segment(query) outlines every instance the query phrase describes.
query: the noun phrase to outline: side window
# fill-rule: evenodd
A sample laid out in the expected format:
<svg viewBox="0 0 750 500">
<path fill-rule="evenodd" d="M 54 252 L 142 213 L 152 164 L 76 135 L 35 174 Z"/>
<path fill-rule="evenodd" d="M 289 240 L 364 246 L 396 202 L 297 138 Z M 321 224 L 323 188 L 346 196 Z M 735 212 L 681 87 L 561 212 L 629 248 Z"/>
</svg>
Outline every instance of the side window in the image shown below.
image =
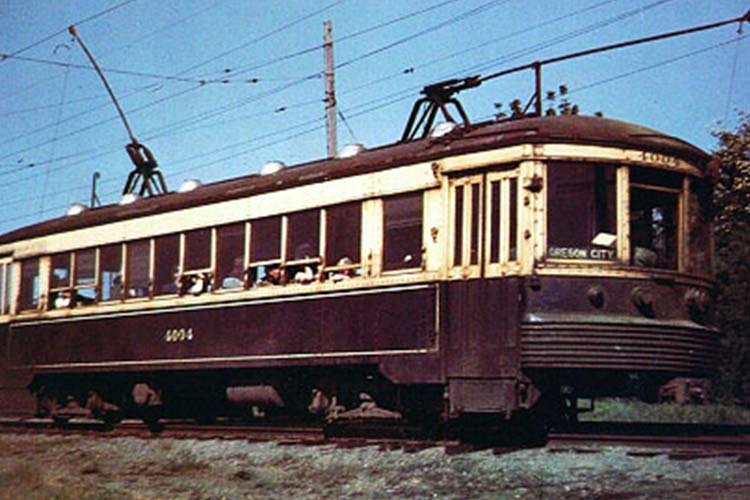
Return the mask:
<svg viewBox="0 0 750 500">
<path fill-rule="evenodd" d="M 211 269 L 211 228 L 192 230 L 185 234 L 185 246 L 184 271 L 206 271 Z"/>
<path fill-rule="evenodd" d="M 579 259 L 616 260 L 616 166 L 598 164 L 553 162 L 547 165 L 547 207 L 548 257 L 556 259 Z"/>
<path fill-rule="evenodd" d="M 0 315 L 9 314 L 10 311 L 9 306 L 9 297 L 11 277 L 10 274 L 11 266 L 10 262 L 0 262 Z"/>
<path fill-rule="evenodd" d="M 50 257 L 49 297 L 48 307 L 51 309 L 56 309 L 69 307 L 73 304 L 71 288 L 71 254 L 67 252 L 65 253 L 55 254 Z"/>
<path fill-rule="evenodd" d="M 282 220 L 279 216 L 255 220 L 251 224 L 250 262 L 251 278 L 256 285 L 274 285 L 283 284 L 285 279 L 281 265 L 281 238 Z"/>
<path fill-rule="evenodd" d="M 309 283 L 317 279 L 319 271 L 320 261 L 320 210 L 315 209 L 297 213 L 287 216 L 287 239 L 285 272 L 290 281 L 298 283 Z"/>
<path fill-rule="evenodd" d="M 422 267 L 422 229 L 423 211 L 422 192 L 404 194 L 383 199 L 384 232 L 383 247 L 383 269 L 387 271 Z"/>
<path fill-rule="evenodd" d="M 173 234 L 154 238 L 155 249 L 154 254 L 155 258 L 154 267 L 154 295 L 164 295 L 177 294 L 179 291 L 179 278 L 180 274 L 179 263 L 179 235 Z"/>
<path fill-rule="evenodd" d="M 35 258 L 21 261 L 21 288 L 19 298 L 19 310 L 28 310 L 37 309 L 40 304 L 40 286 L 39 263 L 39 259 Z"/>
<path fill-rule="evenodd" d="M 361 203 L 357 202 L 336 206 L 326 209 L 326 229 L 325 260 L 327 272 L 327 278 L 335 282 L 342 281 L 361 274 L 361 232 L 362 210 Z"/>
<path fill-rule="evenodd" d="M 76 305 L 84 305 L 93 304 L 96 300 L 96 275 L 97 254 L 96 249 L 87 249 L 89 250 L 77 251 L 74 254 L 74 284 L 75 294 L 73 298 Z"/>
<path fill-rule="evenodd" d="M 105 301 L 118 300 L 122 298 L 122 246 L 118 244 L 104 246 L 100 250 L 99 283 L 100 283 L 100 300 Z"/>
<path fill-rule="evenodd" d="M 142 298 L 149 297 L 150 285 L 150 271 L 151 249 L 150 240 L 142 240 L 127 243 L 126 248 L 126 282 L 127 298 Z"/>
<path fill-rule="evenodd" d="M 631 263 L 637 266 L 677 270 L 678 266 L 678 233 L 679 223 L 678 219 L 683 175 L 634 167 L 630 170 L 630 215 Z"/>
<path fill-rule="evenodd" d="M 216 278 L 215 287 L 221 289 L 230 289 L 243 287 L 245 282 L 245 223 L 238 223 L 218 227 L 216 231 Z"/>
<path fill-rule="evenodd" d="M 212 250 L 212 230 L 208 227 L 187 232 L 184 236 L 184 253 L 182 273 L 179 274 L 177 283 L 178 293 L 183 294 L 188 293 L 192 295 L 197 295 L 211 290 L 213 281 L 211 256 Z"/>
</svg>

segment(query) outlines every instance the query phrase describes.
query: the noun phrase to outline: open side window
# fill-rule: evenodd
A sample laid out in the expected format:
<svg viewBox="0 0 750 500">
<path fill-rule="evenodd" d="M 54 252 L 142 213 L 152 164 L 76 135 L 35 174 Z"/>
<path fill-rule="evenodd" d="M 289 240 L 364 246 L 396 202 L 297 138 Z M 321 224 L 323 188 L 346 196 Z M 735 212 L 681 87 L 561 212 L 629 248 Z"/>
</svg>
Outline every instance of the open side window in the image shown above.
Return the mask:
<svg viewBox="0 0 750 500">
<path fill-rule="evenodd" d="M 305 284 L 319 280 L 322 260 L 322 253 L 320 248 L 321 238 L 320 210 L 315 209 L 294 213 L 286 216 L 286 243 L 284 271 L 289 282 Z"/>
<path fill-rule="evenodd" d="M 286 283 L 286 277 L 282 268 L 282 216 L 276 216 L 256 220 L 251 222 L 250 245 L 250 263 L 249 270 L 251 282 L 258 286 L 269 285 L 280 285 Z"/>
<path fill-rule="evenodd" d="M 73 298 L 76 305 L 90 305 L 95 303 L 97 299 L 97 248 L 82 250 L 73 252 Z"/>
<path fill-rule="evenodd" d="M 325 210 L 326 221 L 325 228 L 325 261 L 326 279 L 339 282 L 362 275 L 361 258 L 362 203 L 357 202 L 330 207 Z"/>
<path fill-rule="evenodd" d="M 211 290 L 213 281 L 212 249 L 213 245 L 213 232 L 211 228 L 202 228 L 186 232 L 183 237 L 183 260 L 177 280 L 178 294 L 186 294 L 197 295 Z"/>
<path fill-rule="evenodd" d="M 216 229 L 216 276 L 214 289 L 242 289 L 246 286 L 247 264 L 245 257 L 246 239 L 245 223 L 237 223 L 221 226 Z"/>
<path fill-rule="evenodd" d="M 48 306 L 51 309 L 67 308 L 73 305 L 73 301 L 71 288 L 72 284 L 71 261 L 71 252 L 50 255 L 49 295 Z"/>
</svg>

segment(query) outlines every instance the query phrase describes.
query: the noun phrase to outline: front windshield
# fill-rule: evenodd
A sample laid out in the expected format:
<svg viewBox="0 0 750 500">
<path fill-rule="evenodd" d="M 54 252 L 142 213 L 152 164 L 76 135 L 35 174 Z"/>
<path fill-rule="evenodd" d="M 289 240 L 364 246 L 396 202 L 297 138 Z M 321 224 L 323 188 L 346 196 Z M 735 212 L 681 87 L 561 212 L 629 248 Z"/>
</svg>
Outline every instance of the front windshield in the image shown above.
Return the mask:
<svg viewBox="0 0 750 500">
<path fill-rule="evenodd" d="M 667 172 L 633 166 L 630 170 L 630 210 L 631 262 L 634 266 L 677 270 L 678 266 L 678 219 L 680 195 L 683 175 L 672 172 Z"/>
<path fill-rule="evenodd" d="M 547 197 L 548 257 L 555 259 L 575 259 L 616 260 L 616 167 L 611 165 L 601 165 L 586 163 L 570 163 L 556 162 L 548 164 L 547 173 Z"/>
</svg>

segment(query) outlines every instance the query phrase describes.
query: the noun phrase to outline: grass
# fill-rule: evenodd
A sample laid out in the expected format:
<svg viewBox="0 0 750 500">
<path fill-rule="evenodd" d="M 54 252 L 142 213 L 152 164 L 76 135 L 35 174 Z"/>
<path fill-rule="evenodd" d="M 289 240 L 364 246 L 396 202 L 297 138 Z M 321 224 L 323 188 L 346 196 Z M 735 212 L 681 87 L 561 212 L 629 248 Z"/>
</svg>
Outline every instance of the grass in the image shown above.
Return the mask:
<svg viewBox="0 0 750 500">
<path fill-rule="evenodd" d="M 580 414 L 580 421 L 617 421 L 640 422 L 677 423 L 692 423 L 750 425 L 750 409 L 734 405 L 725 404 L 683 405 L 673 403 L 649 404 L 637 400 L 619 399 L 604 399 L 595 401 L 594 412 Z"/>
</svg>

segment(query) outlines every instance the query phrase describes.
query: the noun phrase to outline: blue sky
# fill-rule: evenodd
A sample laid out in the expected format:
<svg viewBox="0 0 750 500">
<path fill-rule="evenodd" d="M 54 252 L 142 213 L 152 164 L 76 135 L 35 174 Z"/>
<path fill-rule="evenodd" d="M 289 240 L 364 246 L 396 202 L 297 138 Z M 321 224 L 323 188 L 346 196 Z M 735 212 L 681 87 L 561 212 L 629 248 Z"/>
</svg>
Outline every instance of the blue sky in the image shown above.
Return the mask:
<svg viewBox="0 0 750 500">
<path fill-rule="evenodd" d="M 64 29 L 72 23 L 105 72 L 126 113 L 135 136 L 153 151 L 172 191 L 187 177 L 209 182 L 257 172 L 266 160 L 281 160 L 290 166 L 326 155 L 322 36 L 324 20 L 333 21 L 338 106 L 347 123 L 338 120 L 338 145 L 358 141 L 369 147 L 397 141 L 421 86 L 447 78 L 488 73 L 524 63 L 590 47 L 740 16 L 749 8 L 745 0 L 488 0 L 378 1 L 368 0 L 286 1 L 192 0 L 159 2 L 143 0 L 0 0 L 0 53 L 9 54 L 0 64 L 0 232 L 61 216 L 72 202 L 89 202 L 92 173 L 100 172 L 99 196 L 104 204 L 116 202 L 131 166 L 124 149 L 128 137 L 105 90 L 82 51 Z M 747 23 L 742 36 L 734 26 L 548 66 L 543 75 L 544 90 L 566 84 L 585 115 L 601 110 L 606 116 L 637 123 L 680 137 L 708 150 L 715 146 L 710 132 L 720 121 L 733 121 L 735 109 L 750 110 L 750 43 Z M 487 82 L 480 88 L 459 95 L 474 121 L 491 116 L 494 103 L 529 98 L 533 85 L 530 71 Z"/>
</svg>

